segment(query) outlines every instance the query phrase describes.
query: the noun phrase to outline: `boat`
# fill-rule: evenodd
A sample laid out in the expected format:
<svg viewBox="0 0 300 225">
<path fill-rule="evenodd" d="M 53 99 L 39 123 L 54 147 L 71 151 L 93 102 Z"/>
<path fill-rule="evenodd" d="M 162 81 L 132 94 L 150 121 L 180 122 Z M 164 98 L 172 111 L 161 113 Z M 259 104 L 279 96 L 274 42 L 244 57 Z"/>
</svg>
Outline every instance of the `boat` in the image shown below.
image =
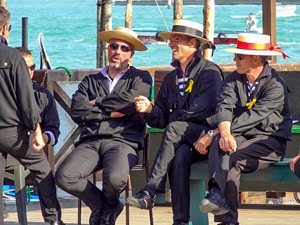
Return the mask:
<svg viewBox="0 0 300 225">
<path fill-rule="evenodd" d="M 287 17 L 294 16 L 296 11 L 297 7 L 296 5 L 283 5 L 279 3 L 276 3 L 276 17 Z M 261 17 L 262 15 L 262 10 L 259 10 L 256 14 L 257 17 Z"/>
</svg>

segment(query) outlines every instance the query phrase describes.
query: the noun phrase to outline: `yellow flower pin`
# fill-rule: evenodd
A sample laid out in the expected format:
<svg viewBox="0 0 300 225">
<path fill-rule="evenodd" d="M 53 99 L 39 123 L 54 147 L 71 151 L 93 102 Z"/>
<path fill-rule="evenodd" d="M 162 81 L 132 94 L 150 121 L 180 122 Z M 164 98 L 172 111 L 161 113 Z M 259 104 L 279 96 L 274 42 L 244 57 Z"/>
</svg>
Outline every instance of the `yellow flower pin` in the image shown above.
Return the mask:
<svg viewBox="0 0 300 225">
<path fill-rule="evenodd" d="M 191 93 L 192 92 L 192 88 L 194 83 L 194 81 L 190 79 L 189 82 L 189 83 L 186 89 L 185 90 L 186 93 Z"/>
<path fill-rule="evenodd" d="M 249 109 L 251 109 L 253 107 L 257 100 L 255 99 L 257 98 L 253 98 L 250 102 L 247 102 L 245 106 Z"/>
</svg>

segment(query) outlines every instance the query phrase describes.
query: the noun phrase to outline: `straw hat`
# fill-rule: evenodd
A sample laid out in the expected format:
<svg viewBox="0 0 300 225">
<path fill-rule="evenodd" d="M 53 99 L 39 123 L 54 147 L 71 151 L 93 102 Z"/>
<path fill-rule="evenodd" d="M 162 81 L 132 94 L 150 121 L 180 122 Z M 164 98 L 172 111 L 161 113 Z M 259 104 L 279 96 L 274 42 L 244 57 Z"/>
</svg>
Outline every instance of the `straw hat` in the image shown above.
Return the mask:
<svg viewBox="0 0 300 225">
<path fill-rule="evenodd" d="M 110 42 L 110 40 L 114 38 L 118 39 L 123 40 L 133 45 L 134 49 L 138 51 L 142 51 L 147 50 L 147 48 L 142 41 L 138 39 L 138 35 L 133 31 L 130 29 L 123 27 L 116 27 L 114 30 L 106 31 L 99 32 L 98 35 L 99 39 L 106 42 Z"/>
<path fill-rule="evenodd" d="M 176 34 L 187 35 L 195 38 L 201 41 L 201 46 L 209 42 L 210 41 L 204 38 L 203 37 L 203 25 L 195 22 L 181 19 L 177 19 L 179 20 L 174 20 L 172 30 L 171 32 L 160 32 L 159 35 L 162 39 L 167 40 L 169 40 L 172 34 Z"/>
<path fill-rule="evenodd" d="M 283 54 L 282 50 L 277 45 L 275 46 L 271 46 L 270 41 L 270 36 L 268 35 L 260 34 L 244 33 L 240 33 L 239 35 L 238 33 L 237 47 L 235 48 L 229 48 L 225 49 L 225 51 L 233 53 L 248 55 L 252 55 L 271 56 Z"/>
</svg>

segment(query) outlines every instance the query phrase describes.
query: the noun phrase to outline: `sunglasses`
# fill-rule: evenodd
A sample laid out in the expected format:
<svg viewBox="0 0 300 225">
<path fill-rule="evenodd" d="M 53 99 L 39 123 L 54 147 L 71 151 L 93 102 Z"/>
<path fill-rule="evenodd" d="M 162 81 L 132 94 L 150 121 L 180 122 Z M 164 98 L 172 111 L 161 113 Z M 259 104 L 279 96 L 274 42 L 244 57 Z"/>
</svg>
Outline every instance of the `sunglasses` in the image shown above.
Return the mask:
<svg viewBox="0 0 300 225">
<path fill-rule="evenodd" d="M 117 43 L 113 43 L 109 44 L 110 49 L 113 50 L 118 50 L 119 49 L 119 45 L 120 47 L 122 52 L 126 52 L 126 53 L 130 51 L 132 51 L 128 46 L 116 44 Z"/>
<path fill-rule="evenodd" d="M 31 66 L 27 68 L 31 71 L 34 71 L 36 66 L 34 63 L 32 66 Z"/>
<path fill-rule="evenodd" d="M 245 56 L 246 55 L 240 54 L 235 53 L 235 58 L 236 56 L 239 60 L 243 60 Z"/>
<path fill-rule="evenodd" d="M 11 31 L 12 25 L 9 25 L 7 24 L 3 27 L 7 26 L 8 31 Z"/>
</svg>

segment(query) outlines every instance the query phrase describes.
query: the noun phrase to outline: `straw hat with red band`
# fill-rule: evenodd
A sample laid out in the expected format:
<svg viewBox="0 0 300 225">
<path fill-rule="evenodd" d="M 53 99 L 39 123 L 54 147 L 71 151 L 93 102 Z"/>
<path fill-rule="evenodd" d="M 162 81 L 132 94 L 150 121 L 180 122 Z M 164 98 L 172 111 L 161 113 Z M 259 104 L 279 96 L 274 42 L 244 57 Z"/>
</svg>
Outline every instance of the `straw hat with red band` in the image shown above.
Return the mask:
<svg viewBox="0 0 300 225">
<path fill-rule="evenodd" d="M 283 58 L 284 58 L 288 57 L 277 44 L 272 46 L 270 43 L 270 37 L 269 35 L 259 34 L 243 33 L 239 33 L 241 34 L 238 34 L 237 47 L 235 48 L 229 48 L 225 49 L 225 51 L 233 53 L 248 55 L 274 56 L 282 54 Z"/>
<path fill-rule="evenodd" d="M 98 33 L 98 37 L 103 41 L 108 42 L 110 42 L 111 39 L 119 39 L 127 42 L 133 45 L 134 49 L 138 51 L 142 51 L 147 50 L 147 48 L 144 44 L 138 37 L 138 36 L 135 32 L 128 28 L 122 27 L 116 27 L 114 30 L 104 31 Z"/>
<path fill-rule="evenodd" d="M 174 20 L 172 30 L 171 32 L 159 32 L 159 36 L 163 39 L 165 40 L 169 40 L 170 39 L 172 34 L 176 34 L 187 35 L 195 38 L 201 41 L 201 46 L 205 44 L 209 43 L 209 40 L 203 38 L 203 25 L 195 22 L 181 19 L 176 19 L 178 20 Z"/>
</svg>

